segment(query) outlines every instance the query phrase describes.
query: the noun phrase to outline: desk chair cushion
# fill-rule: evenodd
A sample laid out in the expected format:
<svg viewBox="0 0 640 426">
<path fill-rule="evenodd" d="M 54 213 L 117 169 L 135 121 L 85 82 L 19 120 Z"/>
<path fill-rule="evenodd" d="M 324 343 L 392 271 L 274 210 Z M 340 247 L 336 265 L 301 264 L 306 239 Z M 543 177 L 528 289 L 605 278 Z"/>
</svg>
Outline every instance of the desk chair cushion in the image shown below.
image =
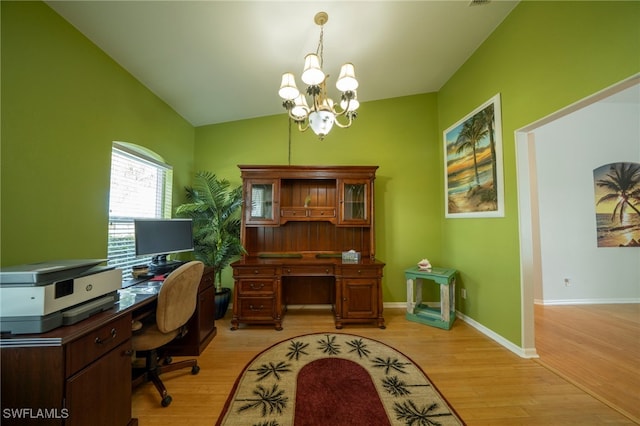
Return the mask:
<svg viewBox="0 0 640 426">
<path fill-rule="evenodd" d="M 204 266 L 202 262 L 196 261 L 192 261 L 183 265 L 171 273 L 164 282 L 158 295 L 156 314 L 157 327 L 162 332 L 167 333 L 179 328 L 186 324 L 195 311 L 197 303 L 197 296 L 199 284 L 203 274 Z"/>
<path fill-rule="evenodd" d="M 180 329 L 174 330 L 168 333 L 164 333 L 159 330 L 155 324 L 151 324 L 143 327 L 144 332 L 134 334 L 132 338 L 132 344 L 135 351 L 146 351 L 159 348 L 170 342 L 180 334 Z"/>
<path fill-rule="evenodd" d="M 204 270 L 204 265 L 198 261 L 192 261 L 181 266 L 171 273 L 164 282 L 158 294 L 157 306 L 154 320 L 152 316 L 149 321 L 143 325 L 142 329 L 134 333 L 132 341 L 133 349 L 137 351 L 144 351 L 158 348 L 168 343 L 181 333 L 181 329 L 188 321 L 195 311 L 199 284 Z"/>
</svg>

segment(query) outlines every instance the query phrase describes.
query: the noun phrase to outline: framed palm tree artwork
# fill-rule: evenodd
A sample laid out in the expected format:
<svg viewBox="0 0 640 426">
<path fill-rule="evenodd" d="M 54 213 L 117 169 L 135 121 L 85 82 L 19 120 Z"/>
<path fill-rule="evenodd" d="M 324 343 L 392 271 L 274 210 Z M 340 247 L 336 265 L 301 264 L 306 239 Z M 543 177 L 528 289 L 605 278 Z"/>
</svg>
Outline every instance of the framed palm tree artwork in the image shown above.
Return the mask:
<svg viewBox="0 0 640 426">
<path fill-rule="evenodd" d="M 446 218 L 463 218 L 504 217 L 503 175 L 500 94 L 497 94 L 443 132 L 444 148 L 445 214 Z"/>
<path fill-rule="evenodd" d="M 640 247 L 640 163 L 626 162 L 620 162 L 603 165 L 593 170 L 597 235 L 598 247 Z"/>
</svg>

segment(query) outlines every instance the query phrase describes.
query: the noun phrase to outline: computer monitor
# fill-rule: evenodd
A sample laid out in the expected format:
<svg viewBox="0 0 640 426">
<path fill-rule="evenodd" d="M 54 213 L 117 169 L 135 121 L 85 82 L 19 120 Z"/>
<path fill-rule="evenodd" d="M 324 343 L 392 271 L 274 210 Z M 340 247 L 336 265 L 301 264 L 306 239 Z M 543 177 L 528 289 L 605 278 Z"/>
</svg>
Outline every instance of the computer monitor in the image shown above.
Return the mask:
<svg viewBox="0 0 640 426">
<path fill-rule="evenodd" d="M 167 255 L 174 253 L 192 251 L 194 250 L 192 223 L 192 219 L 134 219 L 135 239 L 135 252 L 136 256 L 153 256 L 152 262 L 149 266 L 152 273 L 161 274 L 169 272 L 178 266 L 183 262 L 171 261 L 167 261 Z"/>
</svg>

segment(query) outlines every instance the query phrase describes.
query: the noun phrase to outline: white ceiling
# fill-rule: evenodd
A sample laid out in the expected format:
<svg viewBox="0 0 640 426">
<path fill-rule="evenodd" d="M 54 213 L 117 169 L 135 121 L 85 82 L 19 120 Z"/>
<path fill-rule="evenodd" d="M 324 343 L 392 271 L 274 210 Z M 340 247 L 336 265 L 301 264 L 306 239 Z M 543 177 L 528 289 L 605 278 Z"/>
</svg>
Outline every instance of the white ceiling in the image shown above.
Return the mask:
<svg viewBox="0 0 640 426">
<path fill-rule="evenodd" d="M 282 72 L 295 72 L 299 88 L 304 55 L 316 51 L 321 28 L 312 21 L 317 12 L 326 11 L 330 17 L 324 28 L 324 71 L 330 75 L 329 94 L 336 98 L 335 79 L 343 62 L 354 62 L 359 83 L 358 97 L 361 102 L 438 91 L 519 2 L 495 0 L 479 5 L 470 5 L 469 0 L 425 1 L 171 1 L 137 1 L 46 1 L 51 7 L 194 126 L 210 124 L 284 113 L 278 91 Z"/>
</svg>

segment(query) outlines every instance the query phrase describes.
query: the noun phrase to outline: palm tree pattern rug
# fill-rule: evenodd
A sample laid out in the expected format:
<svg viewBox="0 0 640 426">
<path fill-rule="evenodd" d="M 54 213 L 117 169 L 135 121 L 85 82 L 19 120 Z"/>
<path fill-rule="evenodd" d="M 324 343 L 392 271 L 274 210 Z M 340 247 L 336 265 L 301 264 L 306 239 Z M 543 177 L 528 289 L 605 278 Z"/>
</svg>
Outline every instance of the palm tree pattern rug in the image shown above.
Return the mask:
<svg viewBox="0 0 640 426">
<path fill-rule="evenodd" d="M 406 356 L 384 343 L 356 335 L 337 333 L 319 333 L 299 336 L 275 344 L 259 354 L 249 363 L 237 380 L 216 425 L 221 426 L 241 425 L 246 426 L 314 426 L 319 425 L 344 426 L 411 425 L 415 426 L 464 425 L 462 421 L 431 382 L 423 371 Z"/>
</svg>

